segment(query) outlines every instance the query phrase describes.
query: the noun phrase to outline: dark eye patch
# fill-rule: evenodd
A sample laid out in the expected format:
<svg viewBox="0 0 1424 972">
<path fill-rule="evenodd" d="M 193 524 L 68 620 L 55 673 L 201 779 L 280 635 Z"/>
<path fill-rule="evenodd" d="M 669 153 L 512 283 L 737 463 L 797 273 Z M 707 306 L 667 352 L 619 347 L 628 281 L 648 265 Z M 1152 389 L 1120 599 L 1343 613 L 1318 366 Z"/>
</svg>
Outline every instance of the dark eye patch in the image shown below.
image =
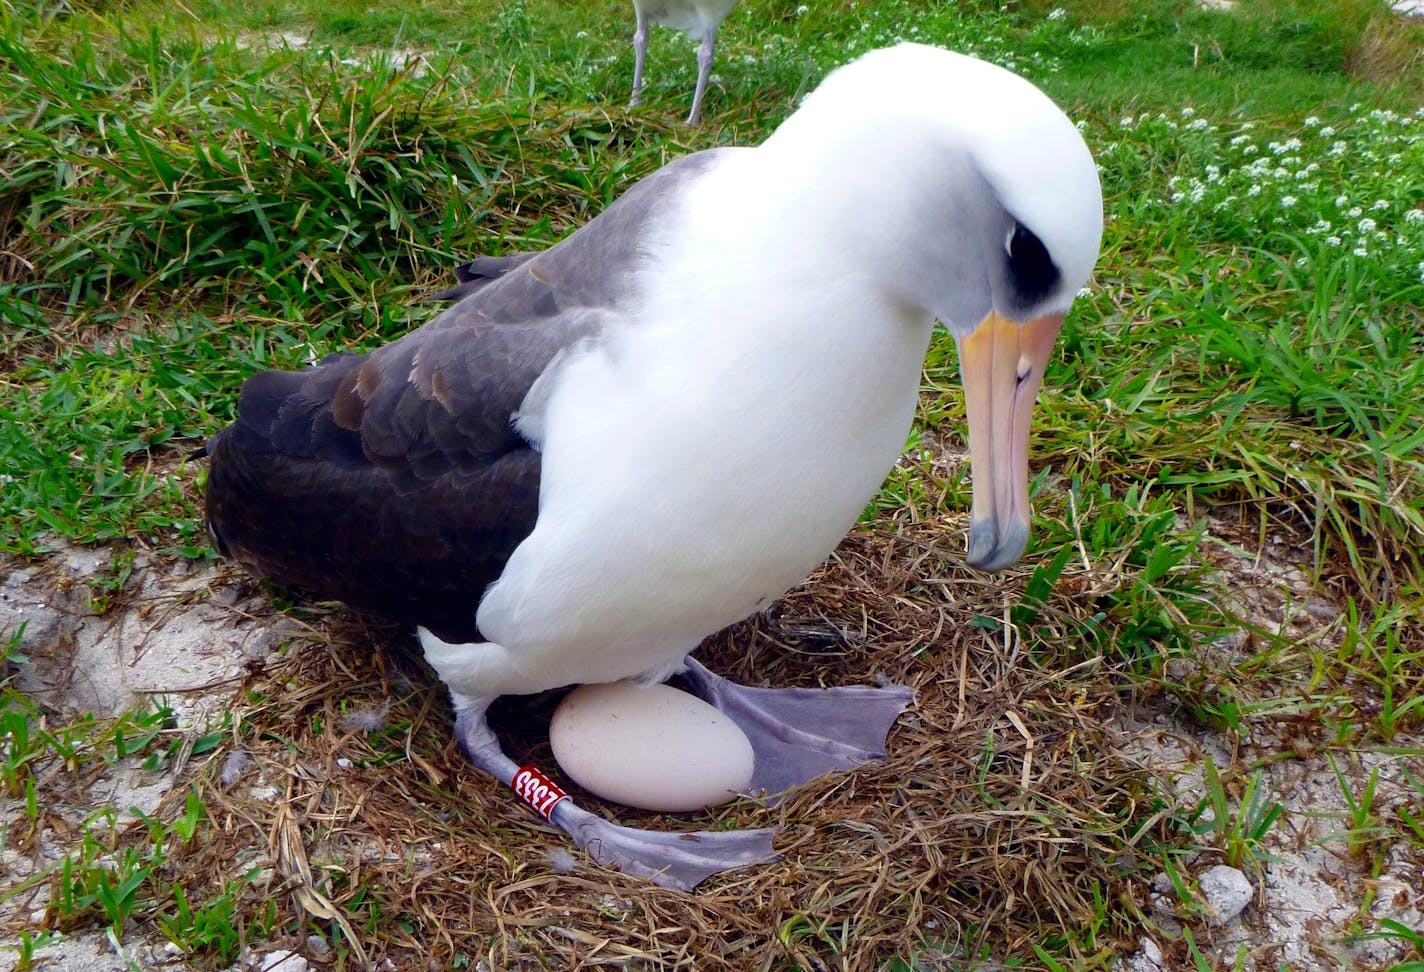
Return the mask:
<svg viewBox="0 0 1424 972">
<path fill-rule="evenodd" d="M 1007 246 L 1009 261 L 1010 278 L 1018 295 L 1025 305 L 1037 303 L 1050 293 L 1059 280 L 1060 272 L 1053 262 L 1041 240 L 1023 225 L 1017 223 Z"/>
</svg>

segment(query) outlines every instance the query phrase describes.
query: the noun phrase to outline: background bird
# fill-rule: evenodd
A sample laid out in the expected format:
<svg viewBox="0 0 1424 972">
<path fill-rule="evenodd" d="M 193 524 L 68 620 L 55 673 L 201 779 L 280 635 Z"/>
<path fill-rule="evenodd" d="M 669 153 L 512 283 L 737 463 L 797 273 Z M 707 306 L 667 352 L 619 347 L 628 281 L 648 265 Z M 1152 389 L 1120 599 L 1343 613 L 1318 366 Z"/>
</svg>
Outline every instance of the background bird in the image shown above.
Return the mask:
<svg viewBox="0 0 1424 972">
<path fill-rule="evenodd" d="M 1095 264 L 1103 225 L 1098 172 L 1075 125 L 1030 83 L 987 62 L 916 44 L 872 52 L 835 72 L 759 148 L 715 149 L 678 159 L 636 185 L 597 218 L 548 251 L 475 261 L 462 269 L 456 304 L 423 327 L 368 355 L 334 355 L 304 372 L 256 374 L 243 385 L 237 421 L 211 441 L 207 504 L 214 542 L 258 574 L 417 625 L 427 659 L 452 692 L 458 739 L 472 762 L 509 784 L 520 770 L 502 751 L 484 716 L 493 699 L 577 683 L 662 679 L 685 669 L 692 689 L 723 709 L 752 737 L 758 768 L 751 787 L 774 792 L 875 757 L 908 692 L 857 686 L 823 691 L 748 689 L 715 677 L 687 657 L 705 637 L 769 605 L 822 561 L 859 516 L 903 448 L 918 398 L 922 362 L 937 318 L 960 344 L 974 488 L 968 561 L 990 570 L 1020 557 L 1028 540 L 1027 444 L 1034 399 L 1064 315 Z M 679 888 L 771 854 L 769 831 L 663 834 L 616 827 L 563 799 L 549 817 L 599 860 Z"/>
<path fill-rule="evenodd" d="M 650 22 L 684 31 L 699 44 L 697 55 L 698 75 L 691 110 L 687 120 L 690 125 L 700 122 L 700 109 L 714 57 L 715 37 L 719 25 L 737 0 L 634 0 L 636 24 L 633 42 L 635 59 L 633 85 L 630 107 L 637 106 L 641 100 Z"/>
</svg>

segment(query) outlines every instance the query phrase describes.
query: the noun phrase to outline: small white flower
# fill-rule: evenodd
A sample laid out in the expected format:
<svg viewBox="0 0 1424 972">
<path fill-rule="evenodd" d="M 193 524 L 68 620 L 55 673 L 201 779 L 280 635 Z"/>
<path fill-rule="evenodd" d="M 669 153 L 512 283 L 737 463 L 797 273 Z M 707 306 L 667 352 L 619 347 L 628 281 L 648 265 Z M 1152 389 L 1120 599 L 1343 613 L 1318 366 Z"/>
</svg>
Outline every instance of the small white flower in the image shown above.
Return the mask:
<svg viewBox="0 0 1424 972">
<path fill-rule="evenodd" d="M 1354 248 L 1353 252 L 1356 257 L 1368 257 L 1369 253 L 1367 248 L 1362 245 Z"/>
<path fill-rule="evenodd" d="M 1210 127 L 1209 123 L 1206 119 L 1198 118 L 1192 121 L 1188 127 L 1191 130 L 1205 130 Z"/>
<path fill-rule="evenodd" d="M 803 4 L 797 7 L 796 12 L 796 16 L 801 16 L 807 14 L 809 11 L 809 6 Z"/>
<path fill-rule="evenodd" d="M 1126 115 L 1121 118 L 1119 123 L 1121 128 L 1132 128 L 1134 124 L 1134 118 L 1130 115 Z"/>
<path fill-rule="evenodd" d="M 1048 14 L 1048 19 L 1052 21 L 1061 21 L 1065 19 L 1067 15 L 1065 8 L 1054 7 Z"/>
<path fill-rule="evenodd" d="M 1332 144 L 1329 153 L 1332 157 L 1338 157 L 1343 155 L 1346 153 L 1347 149 L 1346 143 L 1342 141 L 1337 141 Z"/>
<path fill-rule="evenodd" d="M 1243 154 L 1248 155 L 1255 155 L 1259 150 L 1257 146 L 1253 144 L 1248 144 L 1243 149 Z"/>
<path fill-rule="evenodd" d="M 1194 108 L 1189 107 L 1182 108 L 1180 113 L 1182 118 L 1192 118 L 1195 114 Z"/>
<path fill-rule="evenodd" d="M 1091 289 L 1084 287 L 1079 289 L 1076 295 L 1077 298 L 1087 298 L 1091 296 Z"/>
<path fill-rule="evenodd" d="M 1362 215 L 1363 211 L 1361 207 L 1355 206 L 1346 212 L 1346 217 L 1353 219 L 1358 218 Z"/>
<path fill-rule="evenodd" d="M 1334 204 L 1337 208 L 1344 208 L 1349 202 L 1349 198 L 1345 195 L 1342 194 L 1335 197 Z"/>
<path fill-rule="evenodd" d="M 1326 126 L 1320 129 L 1319 134 L 1322 138 L 1329 138 L 1335 136 L 1336 130 L 1331 126 Z"/>
<path fill-rule="evenodd" d="M 1314 127 L 1320 125 L 1320 119 L 1315 116 L 1308 116 L 1303 120 L 1303 124 L 1308 127 Z"/>
<path fill-rule="evenodd" d="M 1374 211 L 1384 211 L 1388 209 L 1389 205 L 1388 201 L 1381 199 L 1375 201 L 1371 208 Z"/>
<path fill-rule="evenodd" d="M 1247 193 L 1248 197 L 1254 197 L 1259 195 L 1261 191 L 1261 186 L 1258 184 L 1252 184 L 1249 188 Z"/>
<path fill-rule="evenodd" d="M 1415 224 L 1424 223 L 1424 210 L 1418 209 L 1411 209 L 1405 213 L 1404 217 L 1405 223 Z"/>
<path fill-rule="evenodd" d="M 1342 245 L 1342 241 L 1340 237 L 1331 235 L 1325 238 L 1324 242 L 1333 247 L 1338 247 Z"/>
<path fill-rule="evenodd" d="M 1327 220 L 1319 218 L 1312 228 L 1313 231 L 1319 233 L 1328 233 L 1332 228 L 1332 224 Z"/>
<path fill-rule="evenodd" d="M 576 33 L 576 39 L 586 39 L 588 36 L 588 32 L 581 30 Z"/>
<path fill-rule="evenodd" d="M 1295 205 L 1298 201 L 1295 196 L 1285 195 L 1280 200 L 1282 207 L 1289 208 Z"/>
<path fill-rule="evenodd" d="M 1230 140 L 1229 144 L 1232 146 L 1237 146 L 1249 141 L 1249 136 L 1243 135 L 1237 135 Z"/>
</svg>

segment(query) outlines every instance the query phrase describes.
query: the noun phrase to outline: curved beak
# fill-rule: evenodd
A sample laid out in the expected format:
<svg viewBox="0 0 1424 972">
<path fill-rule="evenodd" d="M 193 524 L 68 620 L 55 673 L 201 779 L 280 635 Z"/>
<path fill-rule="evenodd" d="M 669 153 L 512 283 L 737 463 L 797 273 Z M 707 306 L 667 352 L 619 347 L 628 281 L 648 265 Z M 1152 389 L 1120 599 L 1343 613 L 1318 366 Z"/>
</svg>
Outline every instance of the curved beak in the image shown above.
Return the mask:
<svg viewBox="0 0 1424 972">
<path fill-rule="evenodd" d="M 967 409 L 973 497 L 967 561 L 974 567 L 996 571 L 1016 562 L 1026 548 L 1029 530 L 1027 452 L 1033 408 L 1046 364 L 1064 319 L 1064 314 L 1051 314 L 1019 324 L 991 312 L 970 336 L 957 341 Z"/>
</svg>

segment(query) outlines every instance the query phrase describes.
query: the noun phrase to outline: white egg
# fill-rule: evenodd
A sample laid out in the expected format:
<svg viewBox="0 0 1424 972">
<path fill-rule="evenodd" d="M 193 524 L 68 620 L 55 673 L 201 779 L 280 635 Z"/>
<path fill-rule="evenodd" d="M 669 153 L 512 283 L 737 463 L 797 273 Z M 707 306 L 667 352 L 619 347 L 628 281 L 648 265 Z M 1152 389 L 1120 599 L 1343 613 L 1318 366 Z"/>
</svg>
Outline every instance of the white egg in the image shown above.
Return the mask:
<svg viewBox="0 0 1424 972">
<path fill-rule="evenodd" d="M 654 811 L 685 812 L 726 803 L 745 790 L 753 774 L 754 754 L 747 736 L 730 718 L 697 697 L 665 685 L 615 683 L 580 686 L 568 695 L 555 712 L 550 727 L 550 744 L 559 766 L 573 780 L 593 794 L 622 805 Z"/>
</svg>

